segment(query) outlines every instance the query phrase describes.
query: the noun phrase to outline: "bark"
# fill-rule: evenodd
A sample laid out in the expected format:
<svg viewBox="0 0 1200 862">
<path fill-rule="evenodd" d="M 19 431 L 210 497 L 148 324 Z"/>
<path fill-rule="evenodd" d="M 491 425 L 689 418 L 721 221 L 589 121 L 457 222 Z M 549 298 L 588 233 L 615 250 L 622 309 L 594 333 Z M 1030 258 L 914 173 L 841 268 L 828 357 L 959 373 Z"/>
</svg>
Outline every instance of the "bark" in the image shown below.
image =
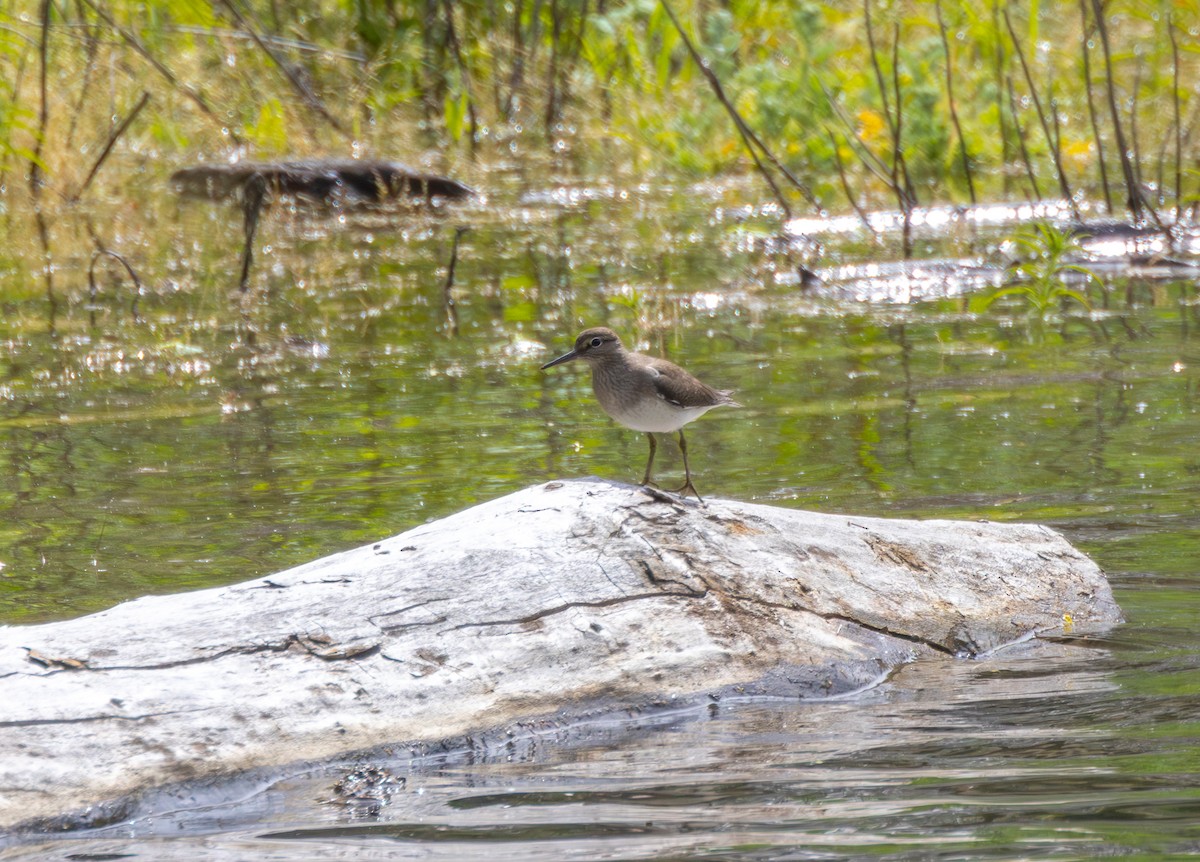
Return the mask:
<svg viewBox="0 0 1200 862">
<path fill-rule="evenodd" d="M 701 506 L 629 486 L 587 479 L 535 486 L 369 546 L 331 556 L 273 576 L 205 591 L 138 599 L 78 620 L 0 629 L 0 695 L 6 705 L 0 731 L 0 827 L 51 821 L 80 808 L 165 784 L 329 757 L 370 746 L 440 740 L 550 714 L 569 715 L 601 706 L 759 694 L 806 698 L 854 691 L 875 684 L 898 665 L 939 654 L 974 656 L 1038 632 L 1105 627 L 1121 619 L 1099 568 L 1054 531 L 1035 525 L 891 520 L 806 512 L 721 500 Z"/>
</svg>

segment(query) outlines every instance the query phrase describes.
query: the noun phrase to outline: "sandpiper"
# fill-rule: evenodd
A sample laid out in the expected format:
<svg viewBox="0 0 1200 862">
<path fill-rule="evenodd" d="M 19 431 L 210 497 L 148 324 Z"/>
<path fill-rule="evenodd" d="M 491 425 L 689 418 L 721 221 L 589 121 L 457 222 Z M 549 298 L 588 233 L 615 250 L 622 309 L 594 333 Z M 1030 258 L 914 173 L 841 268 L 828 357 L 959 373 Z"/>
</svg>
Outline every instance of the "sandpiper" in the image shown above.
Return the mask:
<svg viewBox="0 0 1200 862">
<path fill-rule="evenodd" d="M 605 412 L 625 427 L 647 433 L 649 440 L 649 456 L 641 485 L 652 485 L 652 468 L 657 446 L 655 433 L 677 432 L 685 470 L 685 483 L 674 492 L 686 494 L 689 490 L 699 501 L 703 501 L 691 480 L 686 443 L 682 427 L 716 406 L 741 406 L 731 398 L 731 392 L 712 388 L 672 362 L 626 350 L 615 332 L 605 326 L 585 330 L 577 337 L 573 350 L 541 366 L 543 370 L 571 360 L 582 359 L 591 367 L 594 394 Z"/>
</svg>

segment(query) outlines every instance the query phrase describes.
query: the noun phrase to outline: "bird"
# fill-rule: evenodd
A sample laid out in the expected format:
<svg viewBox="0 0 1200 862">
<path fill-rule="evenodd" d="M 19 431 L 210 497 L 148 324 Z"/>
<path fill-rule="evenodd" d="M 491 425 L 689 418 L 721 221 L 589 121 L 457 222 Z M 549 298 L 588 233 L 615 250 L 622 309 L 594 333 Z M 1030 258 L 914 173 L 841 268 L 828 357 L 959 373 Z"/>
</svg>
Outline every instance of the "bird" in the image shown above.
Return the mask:
<svg viewBox="0 0 1200 862">
<path fill-rule="evenodd" d="M 626 428 L 647 433 L 649 441 L 649 455 L 641 485 L 657 487 L 652 478 L 652 469 L 657 447 L 656 433 L 676 432 L 685 470 L 685 483 L 671 492 L 685 496 L 689 490 L 699 502 L 704 503 L 692 481 L 683 426 L 717 406 L 741 407 L 732 397 L 732 390 L 718 390 L 704 383 L 671 361 L 626 350 L 616 332 L 606 327 L 592 327 L 579 333 L 572 350 L 542 365 L 542 371 L 576 359 L 585 361 L 591 368 L 593 391 L 604 412 Z"/>
</svg>

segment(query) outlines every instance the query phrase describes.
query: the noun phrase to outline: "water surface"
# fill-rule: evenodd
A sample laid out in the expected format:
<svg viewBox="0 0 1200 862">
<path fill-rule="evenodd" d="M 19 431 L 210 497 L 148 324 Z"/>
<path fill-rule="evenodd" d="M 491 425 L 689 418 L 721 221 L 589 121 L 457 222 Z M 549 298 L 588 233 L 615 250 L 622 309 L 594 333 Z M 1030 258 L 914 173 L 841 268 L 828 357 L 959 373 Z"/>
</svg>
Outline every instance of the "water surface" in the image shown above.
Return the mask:
<svg viewBox="0 0 1200 862">
<path fill-rule="evenodd" d="M 1006 229 L 964 228 L 925 238 L 925 254 L 985 269 L 930 268 L 949 288 L 896 294 L 893 246 L 859 235 L 825 242 L 824 269 L 876 259 L 886 266 L 811 290 L 800 287 L 795 258 L 782 255 L 775 225 L 740 186 L 533 185 L 499 177 L 487 201 L 437 213 L 270 214 L 248 296 L 236 294 L 240 225 L 228 212 L 202 203 L 147 202 L 156 218 L 99 220 L 102 235 L 140 270 L 143 295 L 101 264 L 96 296 L 88 297 L 87 212 L 53 225 L 49 284 L 32 252 L 0 259 L 2 366 L 0 413 L 0 622 L 25 623 L 72 617 L 131 597 L 245 580 L 378 538 L 545 479 L 592 474 L 632 481 L 642 474 L 646 441 L 606 419 L 592 398 L 585 368 L 537 369 L 587 325 L 607 322 L 635 346 L 675 359 L 712 384 L 737 389 L 742 409 L 715 411 L 688 427 L 689 451 L 701 493 L 830 512 L 1044 522 L 1063 532 L 1107 571 L 1130 623 L 1102 637 L 904 669 L 871 693 L 827 703 L 751 702 L 657 716 L 387 764 L 408 782 L 384 807 L 367 811 L 326 804 L 338 770 L 298 774 L 280 782 L 214 790 L 200 811 L 151 813 L 92 835 L 10 848 L 1 858 L 68 858 L 69 854 L 132 853 L 149 858 L 894 859 L 1179 858 L 1200 853 L 1200 591 L 1196 395 L 1200 356 L 1194 281 L 1110 275 L 1090 314 L 1079 307 L 1036 320 L 1015 300 L 972 311 Z M 445 287 L 452 235 L 463 234 L 448 309 Z M 658 468 L 668 481 L 680 471 L 675 451 L 660 446 Z"/>
</svg>

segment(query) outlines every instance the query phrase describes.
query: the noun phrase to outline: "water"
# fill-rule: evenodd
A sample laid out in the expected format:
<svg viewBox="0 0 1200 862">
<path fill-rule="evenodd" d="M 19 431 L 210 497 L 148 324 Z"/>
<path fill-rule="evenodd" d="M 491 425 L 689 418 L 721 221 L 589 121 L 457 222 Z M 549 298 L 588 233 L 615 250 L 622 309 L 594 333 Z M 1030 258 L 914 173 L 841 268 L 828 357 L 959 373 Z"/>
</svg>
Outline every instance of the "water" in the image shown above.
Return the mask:
<svg viewBox="0 0 1200 862">
<path fill-rule="evenodd" d="M 1199 359 L 1195 283 L 1115 275 L 1094 309 L 1032 320 L 1015 301 L 973 312 L 955 277 L 989 279 L 985 269 L 879 267 L 804 292 L 765 215 L 745 207 L 746 189 L 734 187 L 525 189 L 500 182 L 489 202 L 434 215 L 350 214 L 339 220 L 276 212 L 264 223 L 251 296 L 236 296 L 240 226 L 225 211 L 202 204 L 146 203 L 157 217 L 118 215 L 100 233 L 137 267 L 147 287 L 132 312 L 133 289 L 101 267 L 100 291 L 89 301 L 86 216 L 61 219 L 53 230 L 50 294 L 33 252 L 0 258 L 3 339 L 0 621 L 19 624 L 82 614 L 137 595 L 244 580 L 387 535 L 547 478 L 595 474 L 634 481 L 644 465 L 645 439 L 610 422 L 592 401 L 584 369 L 537 370 L 586 324 L 608 322 L 632 343 L 681 361 L 709 383 L 736 388 L 743 409 L 713 412 L 689 427 L 689 448 L 700 493 L 815 509 L 881 515 L 1039 521 L 1062 531 L 1107 570 L 1129 622 L 1103 638 L 1011 651 L 981 662 L 943 661 L 902 669 L 880 689 L 831 703 L 724 702 L 706 710 L 635 718 L 483 748 L 379 761 L 408 782 L 379 809 L 327 804 L 338 768 L 211 788 L 97 833 L 9 848 L 0 858 L 64 858 L 76 854 L 135 853 L 153 858 L 902 859 L 1181 858 L 1200 854 L 1200 528 L 1195 437 Z M 937 256 L 979 267 L 992 262 L 1000 235 L 963 229 Z M 862 237 L 827 238 L 823 272 L 891 254 Z M 458 335 L 443 299 L 451 237 L 465 223 L 453 289 Z M 680 471 L 676 453 L 663 445 L 658 468 L 667 480 Z"/>
</svg>

